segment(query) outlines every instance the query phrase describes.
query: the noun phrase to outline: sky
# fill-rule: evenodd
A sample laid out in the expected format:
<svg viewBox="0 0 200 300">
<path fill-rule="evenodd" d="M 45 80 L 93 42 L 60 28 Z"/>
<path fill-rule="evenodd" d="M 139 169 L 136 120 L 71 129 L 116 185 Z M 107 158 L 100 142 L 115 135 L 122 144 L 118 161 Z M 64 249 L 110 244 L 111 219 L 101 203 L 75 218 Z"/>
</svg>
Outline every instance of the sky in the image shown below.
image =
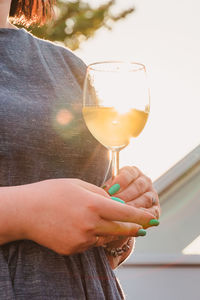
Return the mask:
<svg viewBox="0 0 200 300">
<path fill-rule="evenodd" d="M 129 0 L 116 0 L 116 10 L 128 7 L 131 3 L 135 8 L 135 12 L 125 19 L 114 24 L 113 30 L 100 29 L 93 38 L 83 43 L 77 53 L 87 64 L 98 61 L 107 60 L 128 60 L 142 63 L 146 65 L 151 96 L 151 110 L 149 120 L 142 134 L 137 138 L 131 141 L 130 145 L 120 153 L 120 166 L 135 165 L 154 180 L 158 178 L 193 149 L 200 143 L 200 119 L 199 115 L 200 109 L 200 20 L 199 16 L 200 6 L 199 0 Z M 98 3 L 98 0 L 91 0 L 90 3 Z"/>
</svg>

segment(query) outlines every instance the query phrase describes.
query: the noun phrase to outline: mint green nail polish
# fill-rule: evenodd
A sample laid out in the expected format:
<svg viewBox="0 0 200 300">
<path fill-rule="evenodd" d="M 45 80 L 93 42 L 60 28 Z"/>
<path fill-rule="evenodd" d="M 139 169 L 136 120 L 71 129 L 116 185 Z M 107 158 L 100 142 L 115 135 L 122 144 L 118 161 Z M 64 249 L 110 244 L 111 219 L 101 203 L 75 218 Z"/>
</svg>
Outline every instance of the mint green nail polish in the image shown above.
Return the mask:
<svg viewBox="0 0 200 300">
<path fill-rule="evenodd" d="M 158 226 L 160 222 L 156 219 L 152 219 L 149 221 L 149 225 L 156 226 Z"/>
<path fill-rule="evenodd" d="M 119 198 L 115 197 L 111 197 L 112 200 L 125 204 L 125 202 Z"/>
<path fill-rule="evenodd" d="M 112 186 L 111 187 L 108 191 L 109 194 L 112 195 L 116 193 L 118 190 L 119 192 L 120 186 L 119 184 L 115 184 Z"/>
<path fill-rule="evenodd" d="M 145 236 L 146 234 L 146 230 L 142 229 L 139 229 L 137 233 L 137 236 Z"/>
</svg>

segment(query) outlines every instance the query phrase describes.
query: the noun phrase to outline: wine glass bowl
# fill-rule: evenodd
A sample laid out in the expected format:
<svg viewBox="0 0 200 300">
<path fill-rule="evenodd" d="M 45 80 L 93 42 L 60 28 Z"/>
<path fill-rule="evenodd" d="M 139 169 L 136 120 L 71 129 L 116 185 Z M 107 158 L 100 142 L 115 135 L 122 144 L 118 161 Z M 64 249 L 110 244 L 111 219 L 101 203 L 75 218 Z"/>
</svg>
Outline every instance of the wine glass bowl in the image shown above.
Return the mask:
<svg viewBox="0 0 200 300">
<path fill-rule="evenodd" d="M 89 130 L 95 138 L 112 152 L 113 156 L 113 176 L 116 176 L 119 167 L 117 162 L 120 149 L 121 150 L 129 144 L 131 138 L 136 137 L 141 133 L 147 121 L 150 107 L 149 92 L 147 85 L 145 65 L 137 63 L 107 61 L 92 64 L 88 66 L 84 84 L 83 97 L 83 116 Z"/>
</svg>

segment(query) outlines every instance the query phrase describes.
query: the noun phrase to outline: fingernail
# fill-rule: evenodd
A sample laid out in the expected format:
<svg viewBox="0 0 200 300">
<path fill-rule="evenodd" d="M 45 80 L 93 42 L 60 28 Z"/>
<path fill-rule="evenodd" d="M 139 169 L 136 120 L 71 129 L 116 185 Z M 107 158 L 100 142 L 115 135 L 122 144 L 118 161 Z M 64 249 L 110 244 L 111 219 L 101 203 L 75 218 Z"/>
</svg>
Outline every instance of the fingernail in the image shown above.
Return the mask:
<svg viewBox="0 0 200 300">
<path fill-rule="evenodd" d="M 122 199 L 115 197 L 111 197 L 112 200 L 123 203 L 124 205 L 125 203 Z"/>
<path fill-rule="evenodd" d="M 120 186 L 119 184 L 115 184 L 112 186 L 111 187 L 108 191 L 109 194 L 112 195 L 116 193 L 118 190 L 119 192 Z"/>
<path fill-rule="evenodd" d="M 142 229 L 139 229 L 137 233 L 137 236 L 145 236 L 146 234 L 146 230 Z"/>
<path fill-rule="evenodd" d="M 106 189 L 107 185 L 103 185 L 105 186 L 102 186 L 102 189 Z"/>
<path fill-rule="evenodd" d="M 161 223 L 156 219 L 152 219 L 149 221 L 149 225 L 156 226 L 157 226 Z"/>
</svg>

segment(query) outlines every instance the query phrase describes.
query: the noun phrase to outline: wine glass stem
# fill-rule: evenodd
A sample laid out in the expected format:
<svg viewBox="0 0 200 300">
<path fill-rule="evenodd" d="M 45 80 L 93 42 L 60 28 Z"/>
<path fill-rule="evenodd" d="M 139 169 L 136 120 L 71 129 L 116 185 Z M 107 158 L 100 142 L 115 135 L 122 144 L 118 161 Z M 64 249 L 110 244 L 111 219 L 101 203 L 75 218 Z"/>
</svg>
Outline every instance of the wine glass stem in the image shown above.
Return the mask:
<svg viewBox="0 0 200 300">
<path fill-rule="evenodd" d="M 113 150 L 111 151 L 112 155 L 112 179 L 113 179 L 118 175 L 119 171 L 119 151 Z"/>
</svg>

